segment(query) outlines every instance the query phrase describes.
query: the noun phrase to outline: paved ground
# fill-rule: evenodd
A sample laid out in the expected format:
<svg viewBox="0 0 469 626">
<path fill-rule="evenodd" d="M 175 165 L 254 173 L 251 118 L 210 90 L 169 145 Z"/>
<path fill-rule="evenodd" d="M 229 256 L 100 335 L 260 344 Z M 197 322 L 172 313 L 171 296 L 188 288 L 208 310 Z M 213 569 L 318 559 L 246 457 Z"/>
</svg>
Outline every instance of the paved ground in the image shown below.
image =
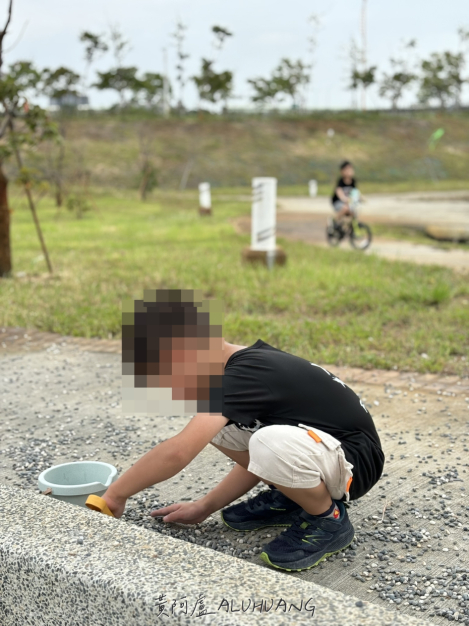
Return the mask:
<svg viewBox="0 0 469 626">
<path fill-rule="evenodd" d="M 375 194 L 367 195 L 367 201 L 362 205 L 360 215 L 363 220 L 371 224 L 378 223 L 424 227 L 430 225 L 451 225 L 469 228 L 469 191 L 457 191 L 455 192 L 441 192 L 386 194 Z M 325 245 L 324 229 L 326 217 L 331 214 L 330 201 L 328 197 L 278 197 L 278 235 L 315 244 Z M 462 250 L 443 250 L 431 245 L 417 245 L 407 242 L 388 241 L 383 239 L 375 239 L 367 254 L 375 254 L 394 260 L 402 260 L 425 264 L 436 264 L 462 271 L 469 271 L 469 252 Z M 238 227 L 244 232 L 250 232 L 250 222 L 241 220 Z M 341 245 L 346 248 L 349 244 L 345 242 Z"/>
<path fill-rule="evenodd" d="M 364 254 L 376 254 L 392 260 L 400 260 L 423 264 L 441 265 L 458 271 L 469 272 L 469 251 L 460 249 L 443 249 L 430 244 L 426 245 L 412 243 L 375 237 L 370 248 Z M 330 213 L 327 205 L 328 213 L 299 211 L 279 211 L 277 215 L 277 233 L 279 237 L 284 237 L 291 240 L 302 241 L 315 245 L 326 246 L 325 233 L 327 218 Z M 251 221 L 249 217 L 236 219 L 235 226 L 240 233 L 247 234 L 251 233 Z M 367 215 L 363 214 L 364 221 L 368 222 L 372 227 L 373 223 L 386 221 L 385 216 Z M 352 249 L 348 240 L 344 241 L 339 245 L 345 249 Z M 396 224 L 401 223 L 394 220 Z"/>
<path fill-rule="evenodd" d="M 469 507 L 467 503 L 469 435 L 469 380 L 452 377 L 332 368 L 359 393 L 374 416 L 388 461 L 381 482 L 349 511 L 357 536 L 351 550 L 310 571 L 292 575 L 408 613 L 421 615 L 438 624 L 451 620 L 469 624 Z M 122 472 L 150 447 L 181 429 L 187 420 L 176 417 L 160 418 L 120 415 L 120 359 L 118 342 L 58 338 L 31 332 L 28 348 L 21 329 L 0 333 L 0 344 L 6 344 L 0 357 L 0 377 L 2 392 L 0 402 L 0 482 L 20 488 L 35 489 L 38 473 L 53 464 L 86 458 L 111 462 Z M 183 473 L 132 499 L 123 520 L 251 561 L 265 568 L 258 556 L 262 545 L 276 535 L 276 530 L 240 536 L 222 525 L 217 514 L 196 528 L 165 525 L 148 517 L 149 510 L 165 503 L 200 497 L 231 468 L 232 463 L 209 446 Z"/>
<path fill-rule="evenodd" d="M 388 194 L 370 194 L 366 196 L 366 202 L 362 205 L 361 214 L 365 218 L 372 218 L 390 223 L 403 224 L 416 226 L 430 224 L 450 224 L 469 225 L 469 191 L 456 191 L 454 192 L 428 192 Z M 292 212 L 296 213 L 301 212 L 319 214 L 330 214 L 330 199 L 326 197 L 309 198 L 305 197 L 278 197 L 278 211 Z"/>
</svg>

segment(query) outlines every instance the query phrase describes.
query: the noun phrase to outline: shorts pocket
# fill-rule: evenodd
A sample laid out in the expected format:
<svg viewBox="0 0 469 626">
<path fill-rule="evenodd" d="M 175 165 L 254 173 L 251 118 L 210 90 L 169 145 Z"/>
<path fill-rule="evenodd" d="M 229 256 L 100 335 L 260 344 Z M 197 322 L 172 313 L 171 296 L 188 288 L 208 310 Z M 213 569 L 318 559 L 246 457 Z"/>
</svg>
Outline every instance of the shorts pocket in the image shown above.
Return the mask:
<svg viewBox="0 0 469 626">
<path fill-rule="evenodd" d="M 310 435 L 316 441 L 322 443 L 331 451 L 335 450 L 341 446 L 341 442 L 331 435 L 321 430 L 314 427 L 310 427 L 299 423 L 299 427 L 303 428 L 314 433 L 314 436 Z"/>
</svg>

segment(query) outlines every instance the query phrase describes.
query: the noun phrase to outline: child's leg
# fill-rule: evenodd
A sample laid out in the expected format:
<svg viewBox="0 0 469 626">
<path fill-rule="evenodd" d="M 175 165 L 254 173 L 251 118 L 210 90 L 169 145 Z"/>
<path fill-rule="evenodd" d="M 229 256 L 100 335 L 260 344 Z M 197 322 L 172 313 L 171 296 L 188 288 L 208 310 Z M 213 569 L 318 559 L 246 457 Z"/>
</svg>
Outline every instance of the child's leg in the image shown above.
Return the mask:
<svg viewBox="0 0 469 626">
<path fill-rule="evenodd" d="M 301 511 L 300 507 L 293 501 L 288 498 L 277 489 L 270 489 L 262 492 L 238 504 L 230 506 L 222 510 L 222 520 L 230 527 L 239 531 L 247 531 L 272 526 L 279 526 L 288 527 L 292 522 L 293 516 Z M 248 467 L 250 460 L 248 447 L 252 432 L 241 430 L 231 425 L 224 428 L 212 441 L 212 445 L 234 461 L 258 482 L 261 481 L 270 486 L 271 482 L 264 480 L 249 472 Z"/>
<path fill-rule="evenodd" d="M 322 480 L 319 486 L 311 489 L 301 489 L 289 488 L 261 478 L 260 481 L 270 485 L 272 484 L 286 496 L 295 502 L 310 514 L 317 515 L 322 513 L 330 507 L 332 503 L 332 499 L 324 482 Z M 222 447 L 212 442 L 215 447 L 228 457 L 247 470 L 250 460 L 249 455 L 249 451 L 237 451 Z"/>
<path fill-rule="evenodd" d="M 339 441 L 327 433 L 314 428 L 314 438 L 309 435 L 307 430 L 300 427 L 284 425 L 273 425 L 262 428 L 253 434 L 249 443 L 249 461 L 248 470 L 266 482 L 274 485 L 287 496 L 312 515 L 320 515 L 332 505 L 332 499 L 339 500 L 346 494 L 352 474 L 352 465 L 346 461 Z"/>
<path fill-rule="evenodd" d="M 317 429 L 311 429 L 312 438 L 304 428 L 284 425 L 266 426 L 253 434 L 249 443 L 250 459 L 248 471 L 274 484 L 282 493 L 301 507 L 300 511 L 289 528 L 264 547 L 260 558 L 270 565 L 284 570 L 301 570 L 313 567 L 326 557 L 346 548 L 353 540 L 354 530 L 341 499 L 346 492 L 351 473 L 351 464 L 346 461 L 339 440 Z"/>
<path fill-rule="evenodd" d="M 249 463 L 249 451 L 247 450 L 241 451 L 243 450 L 233 450 L 226 448 L 212 442 L 211 441 L 212 445 L 228 457 L 247 470 Z"/>
<path fill-rule="evenodd" d="M 316 487 L 307 489 L 305 488 L 290 488 L 272 483 L 278 489 L 286 496 L 298 504 L 303 510 L 312 515 L 320 515 L 329 509 L 332 505 L 332 498 L 324 482 L 323 481 Z"/>
</svg>

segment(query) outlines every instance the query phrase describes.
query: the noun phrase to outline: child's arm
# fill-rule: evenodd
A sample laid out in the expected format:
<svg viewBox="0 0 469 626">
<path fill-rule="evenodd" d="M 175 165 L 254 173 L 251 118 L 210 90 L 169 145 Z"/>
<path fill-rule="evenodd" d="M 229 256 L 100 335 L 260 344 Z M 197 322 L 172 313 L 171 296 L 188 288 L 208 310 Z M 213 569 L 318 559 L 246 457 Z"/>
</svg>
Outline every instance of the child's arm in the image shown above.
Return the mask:
<svg viewBox="0 0 469 626">
<path fill-rule="evenodd" d="M 141 458 L 116 481 L 108 488 L 103 497 L 110 509 L 116 517 L 120 517 L 125 509 L 126 500 L 131 496 L 150 486 L 170 478 L 178 473 L 192 461 L 201 451 L 226 424 L 229 420 L 221 415 L 205 414 L 198 414 L 190 420 L 186 427 L 178 434 L 156 446 Z"/>
<path fill-rule="evenodd" d="M 347 204 L 351 201 L 350 200 L 346 195 L 344 192 L 342 187 L 337 187 L 335 191 L 336 194 L 341 201 Z"/>
<path fill-rule="evenodd" d="M 163 516 L 163 521 L 190 524 L 201 522 L 214 512 L 222 508 L 246 493 L 256 485 L 260 479 L 256 476 L 245 469 L 241 465 L 236 464 L 229 474 L 213 489 L 205 496 L 198 501 L 187 503 L 178 503 L 151 512 L 152 517 Z"/>
</svg>

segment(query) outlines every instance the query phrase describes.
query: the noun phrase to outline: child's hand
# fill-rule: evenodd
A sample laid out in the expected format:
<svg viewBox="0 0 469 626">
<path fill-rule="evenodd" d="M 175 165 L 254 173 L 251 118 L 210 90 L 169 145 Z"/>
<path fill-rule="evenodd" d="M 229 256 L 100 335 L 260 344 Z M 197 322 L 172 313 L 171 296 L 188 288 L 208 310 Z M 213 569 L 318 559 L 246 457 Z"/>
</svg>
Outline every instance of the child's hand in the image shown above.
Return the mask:
<svg viewBox="0 0 469 626">
<path fill-rule="evenodd" d="M 102 497 L 113 514 L 115 518 L 120 518 L 125 510 L 126 503 L 126 499 L 119 498 L 113 497 L 109 490 L 102 496 Z"/>
<path fill-rule="evenodd" d="M 163 522 L 172 522 L 186 524 L 196 524 L 202 522 L 210 515 L 210 511 L 204 505 L 201 501 L 196 501 L 196 502 L 172 504 L 172 505 L 155 510 L 149 514 L 153 517 L 158 517 L 163 516 Z"/>
</svg>

